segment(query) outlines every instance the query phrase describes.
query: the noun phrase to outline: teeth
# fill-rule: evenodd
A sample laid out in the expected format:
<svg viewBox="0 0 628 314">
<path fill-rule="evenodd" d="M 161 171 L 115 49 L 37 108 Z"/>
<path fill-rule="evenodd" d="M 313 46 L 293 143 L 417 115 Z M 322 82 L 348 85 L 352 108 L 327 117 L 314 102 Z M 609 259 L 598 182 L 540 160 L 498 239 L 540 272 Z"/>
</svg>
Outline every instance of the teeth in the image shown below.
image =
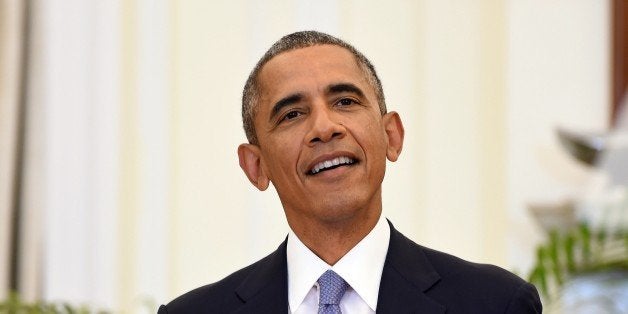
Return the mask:
<svg viewBox="0 0 628 314">
<path fill-rule="evenodd" d="M 350 158 L 342 156 L 341 157 L 337 157 L 330 160 L 323 161 L 316 164 L 311 171 L 312 174 L 316 174 L 322 170 L 335 166 L 342 164 L 353 164 L 354 160 Z"/>
</svg>

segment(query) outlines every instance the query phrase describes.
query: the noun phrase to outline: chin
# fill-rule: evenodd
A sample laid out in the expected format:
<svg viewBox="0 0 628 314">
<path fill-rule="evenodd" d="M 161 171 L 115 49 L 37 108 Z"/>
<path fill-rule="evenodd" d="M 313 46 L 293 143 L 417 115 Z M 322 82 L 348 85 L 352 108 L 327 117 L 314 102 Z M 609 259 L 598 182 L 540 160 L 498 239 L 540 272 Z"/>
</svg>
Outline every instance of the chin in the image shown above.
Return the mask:
<svg viewBox="0 0 628 314">
<path fill-rule="evenodd" d="M 316 206 L 318 208 L 317 212 L 320 219 L 327 222 L 338 222 L 352 219 L 365 214 L 362 210 L 369 207 L 365 201 L 358 199 L 344 196 L 346 197 L 331 197 L 324 200 Z"/>
</svg>

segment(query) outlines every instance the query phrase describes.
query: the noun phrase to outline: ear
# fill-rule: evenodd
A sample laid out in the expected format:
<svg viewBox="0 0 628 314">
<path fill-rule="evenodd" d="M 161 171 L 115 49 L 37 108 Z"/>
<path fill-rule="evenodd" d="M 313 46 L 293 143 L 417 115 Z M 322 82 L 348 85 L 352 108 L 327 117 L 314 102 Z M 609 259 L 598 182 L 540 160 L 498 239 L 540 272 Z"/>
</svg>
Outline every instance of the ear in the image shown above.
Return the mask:
<svg viewBox="0 0 628 314">
<path fill-rule="evenodd" d="M 266 175 L 261 164 L 261 153 L 259 148 L 257 145 L 249 144 L 241 144 L 238 148 L 238 154 L 240 166 L 252 184 L 257 187 L 261 192 L 267 189 L 269 185 L 269 179 Z"/>
<path fill-rule="evenodd" d="M 404 137 L 404 129 L 399 114 L 396 112 L 392 111 L 385 114 L 383 118 L 384 126 L 388 141 L 387 152 L 387 159 L 393 162 L 397 160 L 402 150 Z"/>
</svg>

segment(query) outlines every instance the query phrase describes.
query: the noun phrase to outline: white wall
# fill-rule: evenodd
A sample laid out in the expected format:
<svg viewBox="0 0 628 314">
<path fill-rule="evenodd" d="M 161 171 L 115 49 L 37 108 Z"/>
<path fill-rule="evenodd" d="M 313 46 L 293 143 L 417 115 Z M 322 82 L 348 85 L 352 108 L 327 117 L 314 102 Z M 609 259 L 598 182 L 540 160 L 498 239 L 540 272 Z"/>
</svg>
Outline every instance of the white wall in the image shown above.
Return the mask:
<svg viewBox="0 0 628 314">
<path fill-rule="evenodd" d="M 533 255 L 534 244 L 539 238 L 539 228 L 526 213 L 526 205 L 530 203 L 555 203 L 572 198 L 577 199 L 586 192 L 591 173 L 568 156 L 559 145 L 555 131 L 558 126 L 581 131 L 603 131 L 607 129 L 610 105 L 610 20 L 610 1 L 540 1 L 510 1 L 507 8 L 508 22 L 508 102 L 507 124 L 508 128 L 508 186 L 507 191 L 508 227 L 508 262 L 516 269 L 528 269 Z"/>
</svg>

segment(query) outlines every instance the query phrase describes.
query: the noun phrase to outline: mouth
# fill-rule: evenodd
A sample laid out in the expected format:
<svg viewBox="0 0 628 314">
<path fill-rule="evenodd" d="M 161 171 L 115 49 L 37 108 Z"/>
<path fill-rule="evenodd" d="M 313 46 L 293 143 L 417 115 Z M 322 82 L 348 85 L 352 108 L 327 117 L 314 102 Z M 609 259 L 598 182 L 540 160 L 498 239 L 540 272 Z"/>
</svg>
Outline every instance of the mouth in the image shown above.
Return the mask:
<svg viewBox="0 0 628 314">
<path fill-rule="evenodd" d="M 349 166 L 357 163 L 357 160 L 346 156 L 340 156 L 321 161 L 313 165 L 309 171 L 307 171 L 307 175 L 314 175 L 343 166 Z"/>
</svg>

